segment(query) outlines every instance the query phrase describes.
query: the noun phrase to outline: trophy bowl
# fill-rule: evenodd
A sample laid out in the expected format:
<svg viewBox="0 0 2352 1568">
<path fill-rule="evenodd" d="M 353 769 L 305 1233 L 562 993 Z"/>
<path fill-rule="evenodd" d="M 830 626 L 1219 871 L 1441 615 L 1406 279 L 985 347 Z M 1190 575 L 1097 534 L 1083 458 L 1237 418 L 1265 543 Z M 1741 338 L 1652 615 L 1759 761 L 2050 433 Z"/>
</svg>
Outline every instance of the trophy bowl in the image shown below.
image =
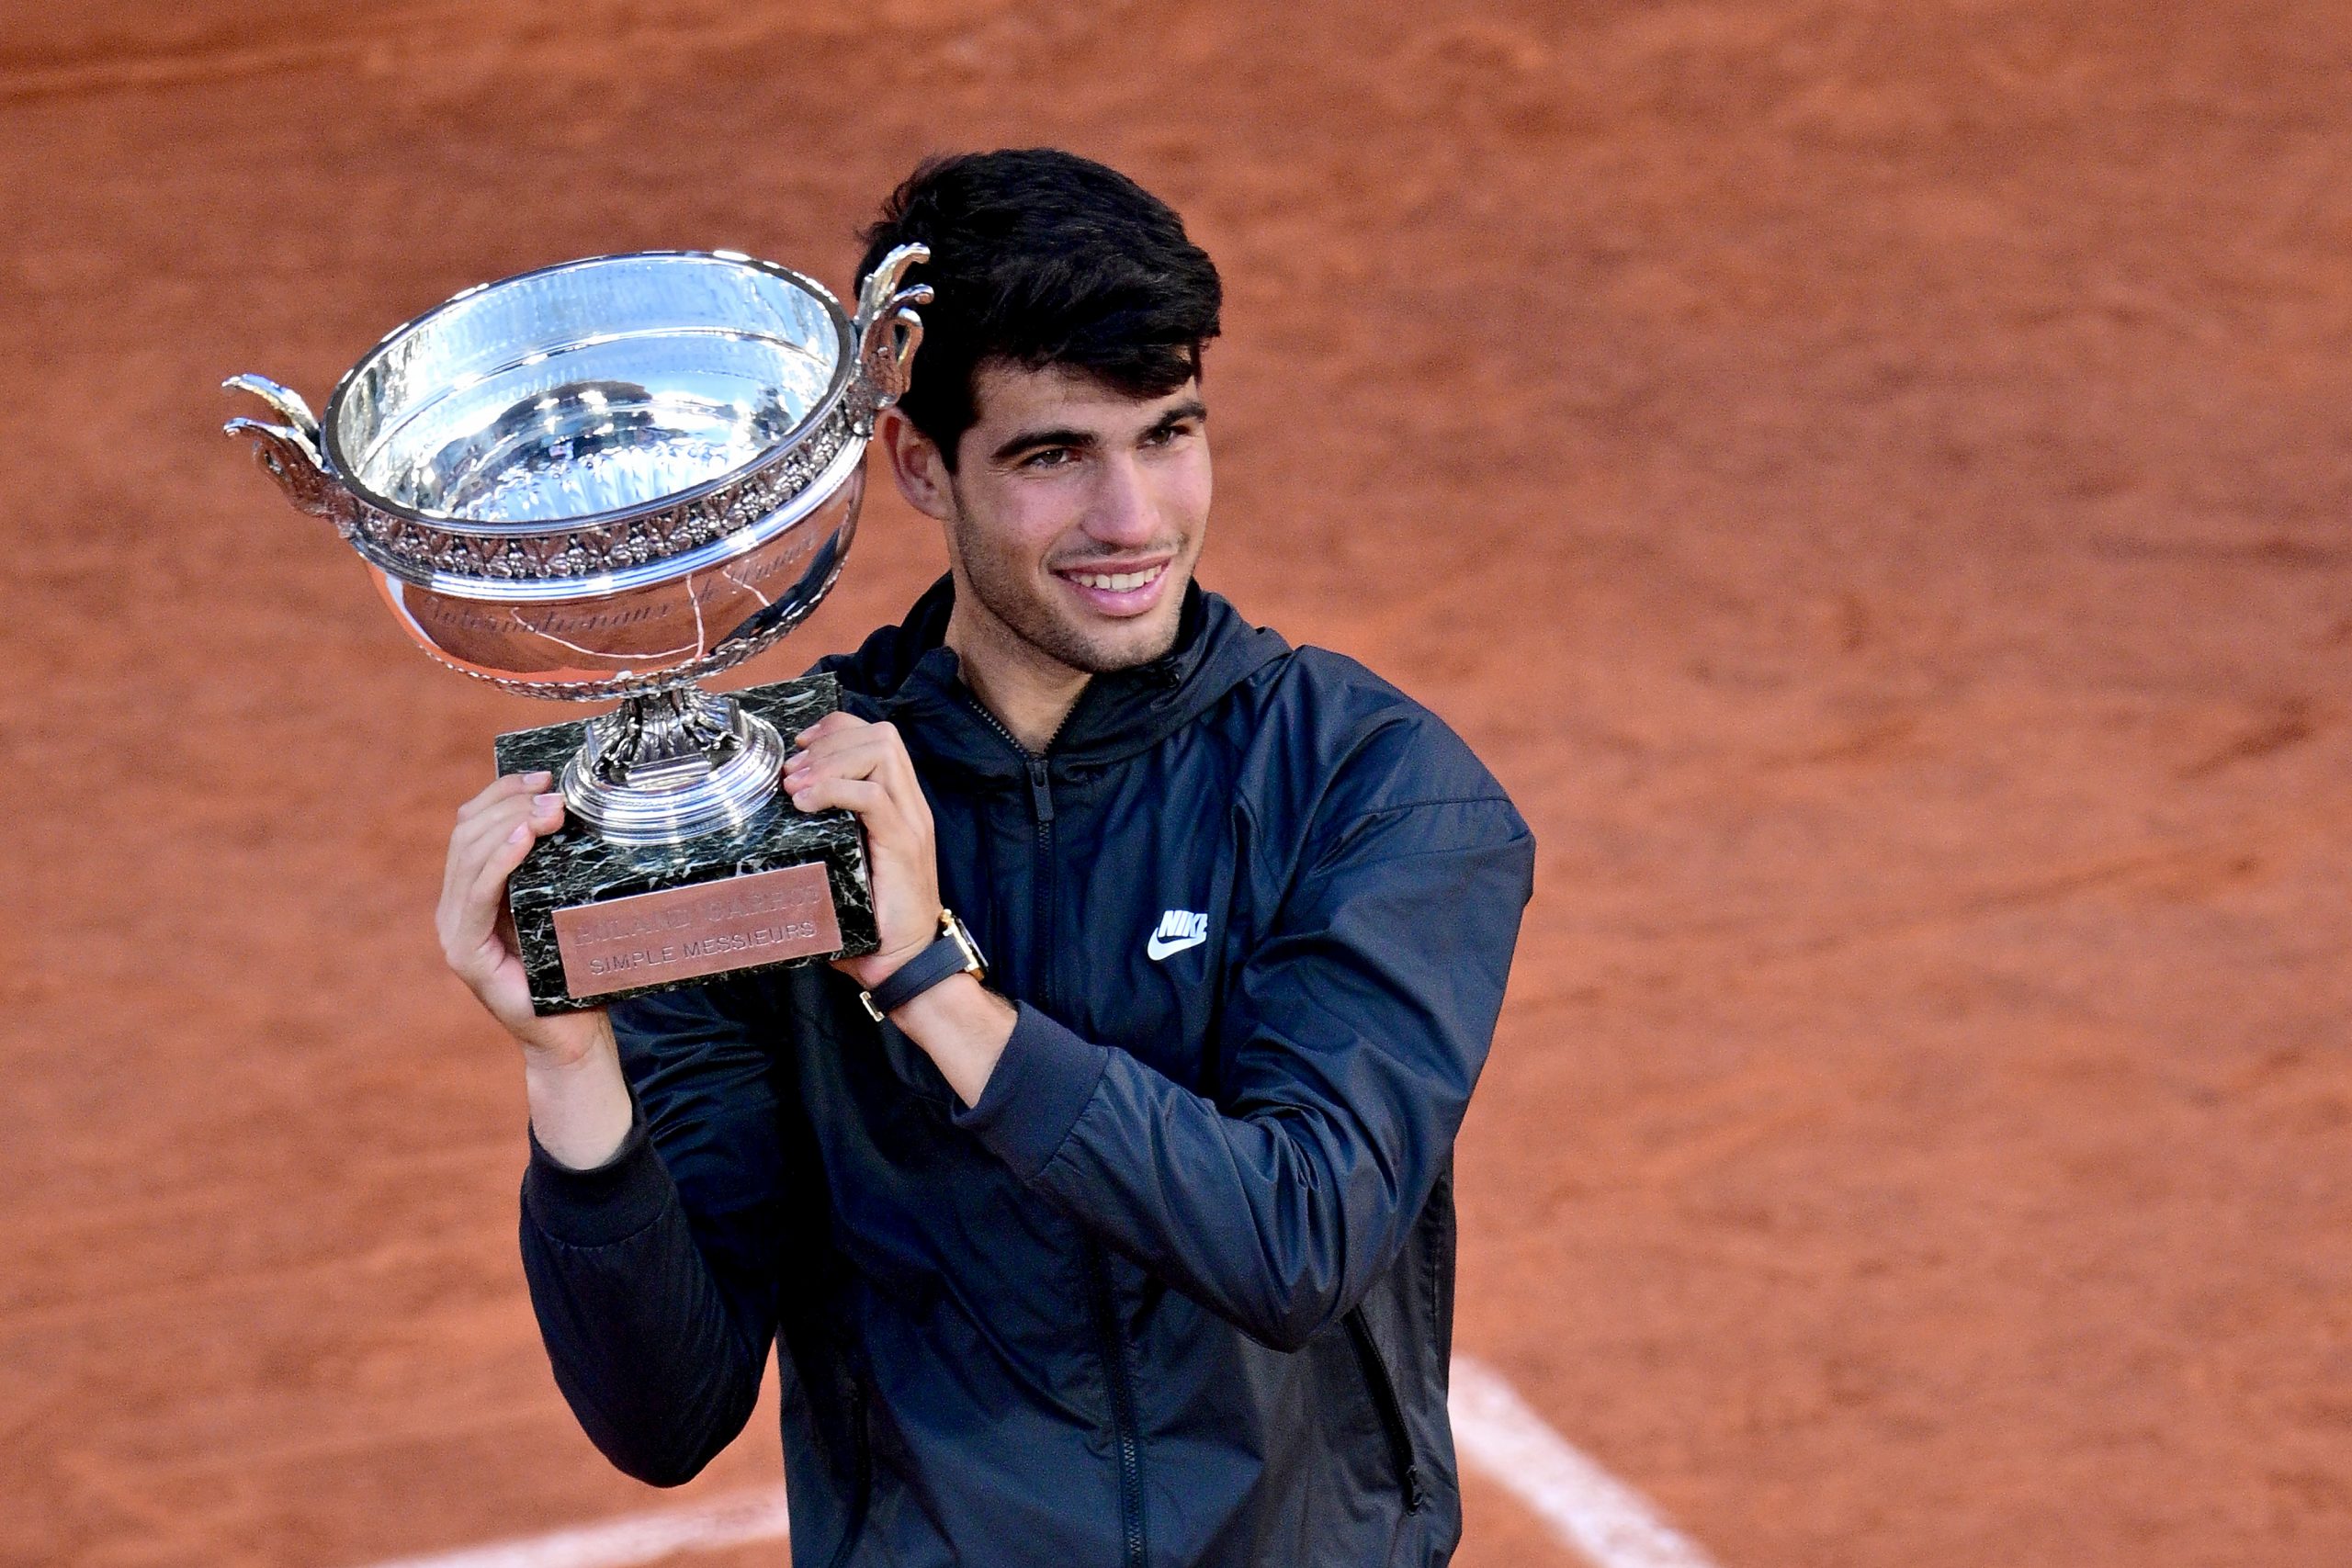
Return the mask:
<svg viewBox="0 0 2352 1568">
<path fill-rule="evenodd" d="M 573 260 L 469 289 L 389 333 L 340 379 L 318 419 L 294 391 L 251 374 L 225 384 L 263 399 L 278 419 L 228 422 L 298 508 L 329 521 L 359 554 L 398 621 L 428 653 L 469 675 L 533 696 L 620 702 L 613 712 L 501 737 L 502 770 L 558 772 L 569 820 L 510 876 L 507 900 L 539 1011 L 561 1010 L 718 973 L 872 948 L 872 914 L 862 835 L 849 813 L 798 814 L 776 800 L 786 736 L 838 704 L 837 687 L 822 675 L 718 696 L 695 682 L 772 645 L 810 613 L 834 583 L 854 534 L 875 416 L 905 391 L 931 289 L 899 283 L 929 253 L 914 244 L 891 252 L 865 279 L 854 318 L 815 280 L 731 252 L 649 252 Z"/>
<path fill-rule="evenodd" d="M 930 290 L 898 284 L 928 253 L 910 245 L 888 256 L 868 279 L 855 320 L 816 281 L 736 253 L 655 252 L 583 258 L 469 289 L 392 332 L 344 376 L 317 420 L 295 393 L 256 376 L 226 383 L 264 398 L 284 422 L 230 421 L 298 507 L 331 521 L 365 559 L 394 616 L 424 649 L 463 672 L 535 696 L 623 699 L 562 771 L 566 807 L 616 842 L 674 842 L 747 818 L 773 797 L 784 749 L 771 727 L 693 683 L 763 650 L 804 619 L 833 584 L 854 533 L 873 418 L 903 390 Z"/>
</svg>

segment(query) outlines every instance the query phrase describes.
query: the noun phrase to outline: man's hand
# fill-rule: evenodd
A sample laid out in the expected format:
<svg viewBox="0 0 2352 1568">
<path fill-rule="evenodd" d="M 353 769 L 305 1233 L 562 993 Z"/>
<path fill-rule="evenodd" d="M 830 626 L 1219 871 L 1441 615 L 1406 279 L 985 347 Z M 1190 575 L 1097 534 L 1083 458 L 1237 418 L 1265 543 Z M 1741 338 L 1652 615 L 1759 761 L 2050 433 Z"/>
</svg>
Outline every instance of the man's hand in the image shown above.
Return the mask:
<svg viewBox="0 0 2352 1568">
<path fill-rule="evenodd" d="M 938 936 L 941 904 L 933 818 L 903 740 L 892 725 L 864 720 L 838 710 L 793 738 L 798 749 L 786 759 L 782 785 L 803 812 L 838 807 L 855 812 L 865 829 L 880 945 L 874 954 L 835 961 L 835 967 L 869 991 Z"/>
<path fill-rule="evenodd" d="M 609 1160 L 630 1129 L 633 1110 L 607 1013 L 603 1009 L 543 1017 L 535 1014 L 504 897 L 506 879 L 539 837 L 556 831 L 563 821 L 562 797 L 548 791 L 552 775 L 543 773 L 502 776 L 459 809 L 450 842 L 436 923 L 446 960 L 488 1010 L 523 1046 L 531 1120 L 542 1147 L 560 1164 L 584 1169 Z"/>
<path fill-rule="evenodd" d="M 872 956 L 837 960 L 834 966 L 869 991 L 938 937 L 941 905 L 933 821 L 902 739 L 893 726 L 865 721 L 837 711 L 794 738 L 800 749 L 786 759 L 784 786 L 803 811 L 838 806 L 855 811 L 865 824 L 881 946 Z M 967 974 L 935 986 L 892 1012 L 892 1020 L 930 1056 L 965 1104 L 977 1104 L 1012 1032 L 1014 1009 Z"/>
<path fill-rule="evenodd" d="M 527 854 L 537 838 L 558 830 L 564 818 L 561 795 L 548 791 L 552 776 L 543 773 L 502 776 L 459 809 L 449 846 L 436 923 L 445 959 L 490 1012 L 524 1046 L 527 1063 L 536 1067 L 567 1068 L 611 1042 L 604 1010 L 539 1017 L 532 1010 L 526 976 L 504 905 L 505 879 Z"/>
</svg>

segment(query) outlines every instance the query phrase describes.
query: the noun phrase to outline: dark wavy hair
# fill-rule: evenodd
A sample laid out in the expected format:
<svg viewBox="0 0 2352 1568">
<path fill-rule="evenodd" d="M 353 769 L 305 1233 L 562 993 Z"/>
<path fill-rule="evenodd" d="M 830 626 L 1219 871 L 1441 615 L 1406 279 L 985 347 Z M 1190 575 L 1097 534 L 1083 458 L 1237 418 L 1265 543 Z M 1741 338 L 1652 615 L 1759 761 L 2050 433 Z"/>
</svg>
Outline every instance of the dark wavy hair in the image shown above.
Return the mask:
<svg viewBox="0 0 2352 1568">
<path fill-rule="evenodd" d="M 931 246 L 932 257 L 907 276 L 935 289 L 935 300 L 921 310 L 926 331 L 901 407 L 915 426 L 938 446 L 952 472 L 961 436 L 978 419 L 975 386 L 978 370 L 992 360 L 1033 369 L 1054 366 L 1080 371 L 1138 399 L 1165 396 L 1199 373 L 1203 347 L 1220 332 L 1221 281 L 1208 255 L 1187 238 L 1178 214 L 1129 178 L 1102 164 L 1057 150 L 1027 148 L 937 157 L 925 161 L 893 193 L 866 233 L 859 284 L 896 245 L 918 241 Z"/>
</svg>

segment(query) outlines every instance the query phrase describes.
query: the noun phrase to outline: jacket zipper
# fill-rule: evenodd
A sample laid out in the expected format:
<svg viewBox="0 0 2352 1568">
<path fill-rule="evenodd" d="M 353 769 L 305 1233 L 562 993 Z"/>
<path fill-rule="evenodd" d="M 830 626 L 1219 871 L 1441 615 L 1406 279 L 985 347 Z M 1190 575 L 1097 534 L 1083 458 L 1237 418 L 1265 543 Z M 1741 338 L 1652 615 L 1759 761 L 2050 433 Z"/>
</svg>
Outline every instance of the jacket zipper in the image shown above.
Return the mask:
<svg viewBox="0 0 2352 1568">
<path fill-rule="evenodd" d="M 1111 1399 L 1119 1475 L 1125 1568 L 1147 1568 L 1138 1436 L 1124 1337 L 1118 1326 L 1114 1290 L 1107 1261 L 1099 1244 L 1089 1235 L 1084 1248 L 1099 1344 Z M 1040 998 L 1049 1014 L 1054 1010 L 1054 808 L 1047 760 L 1044 754 L 1031 752 L 977 701 L 973 706 L 1023 762 L 1035 827 L 1035 911 L 1033 921 Z"/>
<path fill-rule="evenodd" d="M 1407 1512 L 1418 1512 L 1426 1497 L 1413 1447 L 1391 1375 L 1364 1320 L 1361 1306 L 1349 1312 L 1344 1320 L 1388 1443 Z"/>
<path fill-rule="evenodd" d="M 1102 1248 L 1090 1237 L 1086 1244 L 1087 1263 L 1092 1289 L 1093 1305 L 1112 1402 L 1120 1472 L 1120 1498 L 1126 1568 L 1146 1568 L 1146 1549 L 1138 1439 L 1124 1337 L 1118 1327 L 1112 1280 Z"/>
</svg>

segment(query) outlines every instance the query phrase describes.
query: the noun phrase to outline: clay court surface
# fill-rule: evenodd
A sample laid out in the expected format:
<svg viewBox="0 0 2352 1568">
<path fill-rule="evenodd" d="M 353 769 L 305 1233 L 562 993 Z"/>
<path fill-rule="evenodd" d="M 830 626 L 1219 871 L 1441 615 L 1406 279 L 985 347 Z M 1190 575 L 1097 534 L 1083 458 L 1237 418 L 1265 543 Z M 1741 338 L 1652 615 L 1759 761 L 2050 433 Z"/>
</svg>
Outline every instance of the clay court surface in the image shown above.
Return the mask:
<svg viewBox="0 0 2352 1568">
<path fill-rule="evenodd" d="M 2335 0 L 1880 0 L 1485 6 L 549 3 L 7 4 L 0 19 L 0 283 L 9 830 L 0 1213 L 0 1561 L 29 1564 L 340 1568 L 586 1523 L 672 1502 L 607 1471 L 551 1387 L 514 1254 L 521 1075 L 439 960 L 429 922 L 451 810 L 485 780 L 492 733 L 572 715 L 461 682 L 406 644 L 345 545 L 291 510 L 218 429 L 223 375 L 254 369 L 322 397 L 376 335 L 463 286 L 577 254 L 731 245 L 846 284 L 855 225 L 924 151 L 1051 141 L 1120 164 L 1176 203 L 1227 276 L 1227 333 L 1209 366 L 1220 502 L 1203 577 L 1262 623 L 1363 657 L 1451 718 L 1514 791 L 1544 848 L 1510 1006 L 1463 1143 L 1460 1343 L 1728 1568 L 2282 1568 L 2352 1562 L 2352 16 Z M 743 679 L 779 679 L 895 614 L 943 565 L 937 536 L 892 497 L 875 503 L 836 597 Z M 1499 1486 L 1471 1480 L 1469 1568 L 1577 1561 Z M 766 1411 L 689 1497 L 773 1483 L 776 1440 Z M 778 1562 L 778 1542 L 695 1562 Z"/>
</svg>

